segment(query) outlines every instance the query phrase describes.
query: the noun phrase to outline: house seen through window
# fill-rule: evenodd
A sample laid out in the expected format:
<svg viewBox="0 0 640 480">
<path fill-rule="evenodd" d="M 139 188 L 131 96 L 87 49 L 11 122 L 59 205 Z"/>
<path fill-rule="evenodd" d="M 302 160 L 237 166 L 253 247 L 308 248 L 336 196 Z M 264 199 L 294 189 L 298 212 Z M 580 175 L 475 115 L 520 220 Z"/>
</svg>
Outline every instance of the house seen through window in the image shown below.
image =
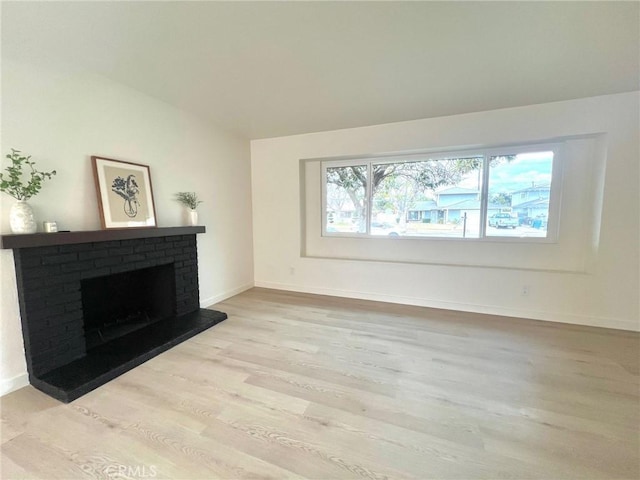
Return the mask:
<svg viewBox="0 0 640 480">
<path fill-rule="evenodd" d="M 362 159 L 335 162 L 329 161 L 323 162 L 323 234 L 327 236 L 416 237 L 470 238 L 504 237 L 523 238 L 551 238 L 549 225 L 556 201 L 552 192 L 552 182 L 559 181 L 554 176 L 554 149 L 534 149 L 523 147 L 488 151 L 462 155 L 417 155 Z"/>
</svg>

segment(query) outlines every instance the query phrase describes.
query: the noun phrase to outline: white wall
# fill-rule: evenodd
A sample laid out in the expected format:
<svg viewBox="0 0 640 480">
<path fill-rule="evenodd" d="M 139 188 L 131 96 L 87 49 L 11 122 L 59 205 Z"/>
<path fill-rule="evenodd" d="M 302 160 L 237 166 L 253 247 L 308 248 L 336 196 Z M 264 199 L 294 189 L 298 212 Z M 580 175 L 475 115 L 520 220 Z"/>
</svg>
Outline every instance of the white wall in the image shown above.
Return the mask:
<svg viewBox="0 0 640 480">
<path fill-rule="evenodd" d="M 198 235 L 199 271 L 201 305 L 205 306 L 253 286 L 251 198 L 249 146 L 247 140 L 229 134 L 185 112 L 102 77 L 59 67 L 55 69 L 38 67 L 2 58 L 2 157 L 13 147 L 33 155 L 40 170 L 58 170 L 57 176 L 45 184 L 39 195 L 30 200 L 38 220 L 56 220 L 61 230 L 90 230 L 101 229 L 90 158 L 93 154 L 150 165 L 159 227 L 184 225 L 182 207 L 172 199 L 177 191 L 196 191 L 205 202 L 199 207 L 200 224 L 207 226 L 207 234 Z M 3 249 L 0 254 L 1 281 L 0 334 L 0 394 L 26 383 L 26 374 L 12 252 Z M 13 202 L 11 197 L 1 194 L 0 233 L 9 234 L 8 211 Z"/>
<path fill-rule="evenodd" d="M 629 93 L 470 114 L 295 136 L 251 141 L 253 204 L 255 281 L 257 286 L 404 303 L 633 330 L 640 330 L 639 309 L 639 155 L 639 94 Z M 301 254 L 309 244 L 301 244 L 302 230 L 309 234 L 302 221 L 300 160 L 317 158 L 427 149 L 537 142 L 561 137 L 595 135 L 586 186 L 591 198 L 581 198 L 575 183 L 564 192 L 563 204 L 592 210 L 580 220 L 594 222 L 576 235 L 575 230 L 560 232 L 558 244 L 549 248 L 562 249 L 579 239 L 587 254 L 566 262 L 559 256 L 553 264 L 545 263 L 537 270 L 533 264 L 525 268 L 498 266 L 469 266 L 460 261 L 479 249 L 477 244 L 440 246 L 453 261 L 415 263 L 366 261 L 361 258 L 375 258 L 376 240 L 356 240 L 359 259 L 315 258 Z M 500 259 L 505 244 L 491 243 L 482 245 L 482 252 L 489 258 Z M 402 249 L 407 240 L 380 239 L 392 248 Z M 529 286 L 530 295 L 521 296 L 521 287 Z M 578 165 L 576 157 L 571 160 L 573 170 Z M 564 226 L 572 224 L 573 219 L 564 219 Z"/>
</svg>

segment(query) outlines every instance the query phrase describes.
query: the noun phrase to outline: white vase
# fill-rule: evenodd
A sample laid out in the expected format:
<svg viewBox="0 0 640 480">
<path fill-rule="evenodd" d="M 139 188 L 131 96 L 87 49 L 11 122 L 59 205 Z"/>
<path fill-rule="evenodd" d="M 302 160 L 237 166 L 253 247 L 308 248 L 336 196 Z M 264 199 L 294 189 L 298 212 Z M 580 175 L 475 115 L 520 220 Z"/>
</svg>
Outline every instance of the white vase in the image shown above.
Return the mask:
<svg viewBox="0 0 640 480">
<path fill-rule="evenodd" d="M 37 226 L 32 208 L 25 200 L 19 200 L 11 206 L 9 217 L 10 219 L 10 227 L 13 234 L 31 234 L 36 232 Z"/>
<path fill-rule="evenodd" d="M 198 224 L 198 213 L 195 209 L 191 209 L 188 213 L 189 223 L 192 226 L 197 226 Z"/>
</svg>

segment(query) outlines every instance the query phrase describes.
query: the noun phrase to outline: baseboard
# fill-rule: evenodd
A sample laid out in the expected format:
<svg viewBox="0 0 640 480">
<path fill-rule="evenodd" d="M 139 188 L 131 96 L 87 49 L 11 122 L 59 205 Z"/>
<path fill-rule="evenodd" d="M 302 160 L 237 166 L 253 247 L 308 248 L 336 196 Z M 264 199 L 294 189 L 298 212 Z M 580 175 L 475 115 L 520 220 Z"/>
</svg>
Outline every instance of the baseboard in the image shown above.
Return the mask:
<svg viewBox="0 0 640 480">
<path fill-rule="evenodd" d="M 532 310 L 528 309 L 525 310 L 499 306 L 462 303 L 422 298 L 398 296 L 384 294 L 327 288 L 309 287 L 272 282 L 256 281 L 254 286 L 265 288 L 297 292 L 384 302 L 460 311 L 505 316 L 587 326 L 633 331 L 640 331 L 640 323 L 619 319 Z"/>
<path fill-rule="evenodd" d="M 0 382 L 0 396 L 3 396 L 14 391 L 24 387 L 30 384 L 27 371 L 21 374 L 8 379 L 5 379 Z"/>
<path fill-rule="evenodd" d="M 254 287 L 254 283 L 249 283 L 251 284 L 246 284 L 228 291 L 222 293 L 217 295 L 200 300 L 200 304 L 201 308 L 207 308 L 226 299 L 241 293 Z"/>
</svg>

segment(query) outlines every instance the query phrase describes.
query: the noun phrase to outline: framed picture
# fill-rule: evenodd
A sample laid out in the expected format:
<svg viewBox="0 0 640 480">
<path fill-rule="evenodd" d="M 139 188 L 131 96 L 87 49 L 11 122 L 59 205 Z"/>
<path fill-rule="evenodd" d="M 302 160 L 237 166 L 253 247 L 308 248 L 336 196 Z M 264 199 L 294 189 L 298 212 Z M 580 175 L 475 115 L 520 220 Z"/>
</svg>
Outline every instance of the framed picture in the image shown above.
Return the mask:
<svg viewBox="0 0 640 480">
<path fill-rule="evenodd" d="M 103 229 L 134 228 L 148 228 L 157 227 L 157 225 L 149 166 L 100 157 L 91 156 Z"/>
</svg>

